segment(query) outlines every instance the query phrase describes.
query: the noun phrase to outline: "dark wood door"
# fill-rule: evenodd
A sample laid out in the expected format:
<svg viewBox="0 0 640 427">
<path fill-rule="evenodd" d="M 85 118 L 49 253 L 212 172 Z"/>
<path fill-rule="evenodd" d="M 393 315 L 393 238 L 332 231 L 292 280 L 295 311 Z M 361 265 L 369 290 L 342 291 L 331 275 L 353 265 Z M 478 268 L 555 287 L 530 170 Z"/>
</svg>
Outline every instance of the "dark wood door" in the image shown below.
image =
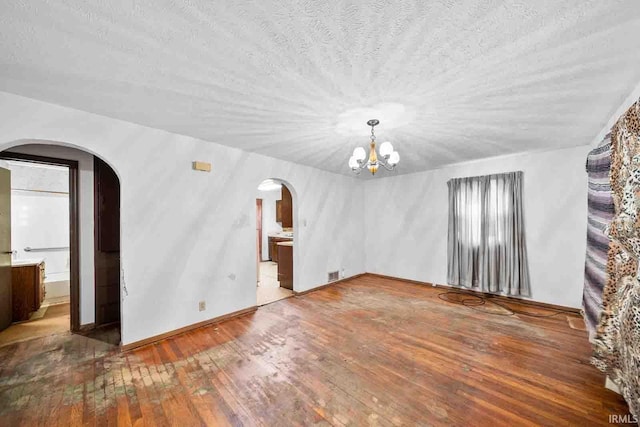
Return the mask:
<svg viewBox="0 0 640 427">
<path fill-rule="evenodd" d="M 103 161 L 94 156 L 94 180 L 95 266 L 95 325 L 101 325 L 120 321 L 120 186 L 118 177 L 112 169 Z"/>
<path fill-rule="evenodd" d="M 11 324 L 12 318 L 12 283 L 11 260 L 11 188 L 10 171 L 0 167 L 0 331 L 6 328 Z"/>
</svg>

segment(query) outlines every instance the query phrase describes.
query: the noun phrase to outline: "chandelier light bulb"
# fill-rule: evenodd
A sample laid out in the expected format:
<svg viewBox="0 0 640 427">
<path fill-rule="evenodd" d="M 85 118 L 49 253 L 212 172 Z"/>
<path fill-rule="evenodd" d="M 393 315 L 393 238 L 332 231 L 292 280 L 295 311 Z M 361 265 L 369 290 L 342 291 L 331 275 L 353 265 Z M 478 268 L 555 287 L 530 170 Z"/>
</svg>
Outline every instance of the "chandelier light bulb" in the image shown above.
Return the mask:
<svg viewBox="0 0 640 427">
<path fill-rule="evenodd" d="M 353 152 L 353 157 L 354 157 L 356 161 L 363 161 L 366 157 L 366 151 L 361 147 L 357 147 Z"/>
<path fill-rule="evenodd" d="M 395 151 L 391 153 L 389 159 L 388 158 L 388 163 L 391 165 L 395 165 L 399 162 L 400 158 L 399 153 Z"/>
<path fill-rule="evenodd" d="M 356 160 L 355 156 L 351 156 L 349 160 L 349 166 L 351 169 L 355 169 L 359 167 L 359 165 L 357 159 Z"/>
<path fill-rule="evenodd" d="M 393 151 L 393 147 L 391 143 L 387 141 L 382 143 L 379 150 L 380 156 L 385 157 L 383 158 L 388 158 L 394 150 Z"/>
</svg>

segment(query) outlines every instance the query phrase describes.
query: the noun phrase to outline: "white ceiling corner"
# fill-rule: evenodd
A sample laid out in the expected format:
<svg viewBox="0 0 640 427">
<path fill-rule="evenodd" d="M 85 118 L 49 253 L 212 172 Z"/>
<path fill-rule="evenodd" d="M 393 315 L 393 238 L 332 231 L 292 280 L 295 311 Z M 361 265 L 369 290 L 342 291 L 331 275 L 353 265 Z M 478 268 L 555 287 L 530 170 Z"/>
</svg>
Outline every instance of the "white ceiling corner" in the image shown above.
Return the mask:
<svg viewBox="0 0 640 427">
<path fill-rule="evenodd" d="M 89 2 L 78 0 L 51 1 L 36 0 L 25 2 L 4 2 L 0 7 L 0 90 L 199 138 L 339 173 L 351 174 L 346 164 L 355 146 L 368 144 L 367 118 L 381 118 L 377 140 L 391 140 L 402 157 L 397 173 L 413 172 L 453 163 L 512 153 L 589 144 L 640 80 L 640 2 L 633 0 L 505 1 L 501 0 L 475 1 L 468 0 L 315 2 L 310 0 L 210 2 L 206 0 Z M 366 117 L 375 113 L 386 117 Z"/>
</svg>

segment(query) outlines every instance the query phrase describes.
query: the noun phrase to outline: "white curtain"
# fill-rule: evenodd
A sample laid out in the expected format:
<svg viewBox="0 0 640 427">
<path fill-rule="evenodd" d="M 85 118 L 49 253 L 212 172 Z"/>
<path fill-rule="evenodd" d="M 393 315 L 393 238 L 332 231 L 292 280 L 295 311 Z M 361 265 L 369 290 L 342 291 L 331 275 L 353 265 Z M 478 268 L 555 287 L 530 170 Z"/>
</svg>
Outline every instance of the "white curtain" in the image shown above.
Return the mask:
<svg viewBox="0 0 640 427">
<path fill-rule="evenodd" d="M 449 192 L 448 247 L 448 283 L 452 285 L 475 288 L 484 292 L 503 293 L 510 295 L 530 296 L 530 291 L 524 228 L 522 193 L 523 172 L 512 172 L 501 174 L 453 179 L 448 182 Z"/>
</svg>

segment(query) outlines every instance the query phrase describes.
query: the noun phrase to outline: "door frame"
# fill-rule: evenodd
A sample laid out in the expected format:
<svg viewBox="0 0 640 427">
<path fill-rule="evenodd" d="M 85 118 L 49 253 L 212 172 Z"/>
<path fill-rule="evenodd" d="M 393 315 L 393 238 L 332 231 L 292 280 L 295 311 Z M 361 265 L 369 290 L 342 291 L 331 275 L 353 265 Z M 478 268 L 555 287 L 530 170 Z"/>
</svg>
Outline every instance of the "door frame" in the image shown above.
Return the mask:
<svg viewBox="0 0 640 427">
<path fill-rule="evenodd" d="M 298 194 L 294 185 L 289 180 L 277 177 L 278 176 L 268 176 L 258 181 L 257 180 L 256 188 L 263 182 L 266 180 L 271 180 L 285 187 L 291 195 L 292 222 L 293 230 L 293 240 L 298 243 L 293 245 L 293 289 L 294 294 L 300 292 L 300 287 L 299 270 L 301 263 L 299 261 L 301 250 L 299 234 L 300 227 L 299 222 Z M 255 195 L 252 199 L 256 199 Z"/>
<path fill-rule="evenodd" d="M 263 199 L 259 198 L 256 198 L 256 232 L 257 248 L 256 265 L 257 273 L 256 282 L 259 283 L 260 281 L 260 264 L 262 261 L 262 240 L 263 236 L 262 219 L 262 213 Z"/>
<path fill-rule="evenodd" d="M 261 263 L 263 259 L 262 256 L 262 251 L 263 247 L 262 246 L 263 232 L 262 215 L 263 199 L 256 198 L 256 227 L 258 235 L 258 248 L 259 260 Z M 258 216 L 259 213 L 259 218 Z"/>
<path fill-rule="evenodd" d="M 0 159 L 8 160 L 25 161 L 36 163 L 59 166 L 66 166 L 69 170 L 69 213 L 70 229 L 69 233 L 70 255 L 70 332 L 78 332 L 81 330 L 80 321 L 80 282 L 79 278 L 80 274 L 79 253 L 79 215 L 78 192 L 78 162 L 74 160 L 70 160 L 36 155 L 19 153 L 8 151 L 2 151 L 0 154 Z"/>
</svg>

